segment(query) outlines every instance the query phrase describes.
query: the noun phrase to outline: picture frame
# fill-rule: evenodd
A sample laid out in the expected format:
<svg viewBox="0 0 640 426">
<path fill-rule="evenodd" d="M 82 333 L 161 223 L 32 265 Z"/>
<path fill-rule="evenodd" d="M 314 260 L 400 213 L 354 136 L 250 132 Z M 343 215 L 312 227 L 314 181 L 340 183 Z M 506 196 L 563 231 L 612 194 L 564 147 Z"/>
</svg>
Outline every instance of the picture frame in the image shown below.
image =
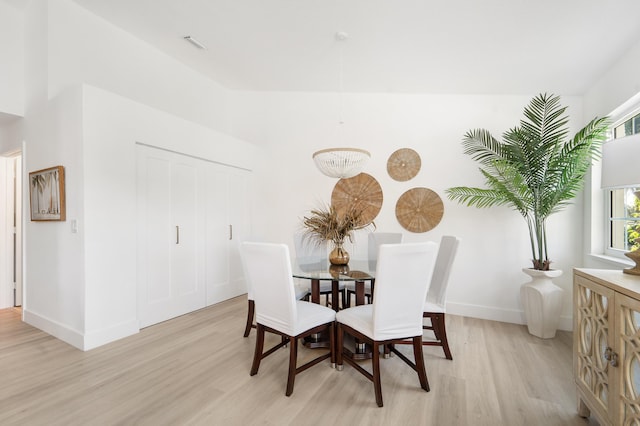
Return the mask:
<svg viewBox="0 0 640 426">
<path fill-rule="evenodd" d="M 31 221 L 66 221 L 65 190 L 65 175 L 63 166 L 55 166 L 29 173 L 30 205 L 31 217 Z"/>
</svg>

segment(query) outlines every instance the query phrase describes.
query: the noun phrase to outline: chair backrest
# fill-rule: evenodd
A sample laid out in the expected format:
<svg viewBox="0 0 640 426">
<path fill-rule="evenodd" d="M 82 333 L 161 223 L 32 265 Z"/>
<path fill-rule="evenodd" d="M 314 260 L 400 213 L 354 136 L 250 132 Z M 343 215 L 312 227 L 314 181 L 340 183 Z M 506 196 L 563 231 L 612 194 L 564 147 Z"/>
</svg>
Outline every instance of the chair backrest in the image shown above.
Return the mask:
<svg viewBox="0 0 640 426">
<path fill-rule="evenodd" d="M 424 302 L 434 267 L 438 248 L 437 244 L 433 242 L 423 242 L 421 243 L 395 244 L 384 244 L 380 246 L 376 272 L 375 291 L 375 296 L 373 304 L 373 339 L 378 340 L 384 340 L 422 335 L 422 319 Z"/>
<path fill-rule="evenodd" d="M 248 300 L 254 300 L 253 292 L 251 283 L 249 279 L 244 259 L 241 252 L 240 254 L 242 269 L 245 282 L 247 289 L 247 296 Z M 262 242 L 262 240 L 254 235 L 249 237 L 242 240 L 241 244 L 246 241 L 253 242 Z"/>
<path fill-rule="evenodd" d="M 378 257 L 379 246 L 383 244 L 398 244 L 402 242 L 403 234 L 401 233 L 391 233 L 373 232 L 368 234 L 368 260 L 376 261 Z"/>
<path fill-rule="evenodd" d="M 442 236 L 431 281 L 426 301 L 444 307 L 446 300 L 446 293 L 448 285 L 451 268 L 456 255 L 460 240 L 456 237 L 452 236 Z"/>
<path fill-rule="evenodd" d="M 292 334 L 297 315 L 296 301 L 288 246 L 284 244 L 246 242 L 242 244 L 242 255 L 248 280 L 253 291 L 256 313 L 256 322 L 288 334 Z"/>
</svg>

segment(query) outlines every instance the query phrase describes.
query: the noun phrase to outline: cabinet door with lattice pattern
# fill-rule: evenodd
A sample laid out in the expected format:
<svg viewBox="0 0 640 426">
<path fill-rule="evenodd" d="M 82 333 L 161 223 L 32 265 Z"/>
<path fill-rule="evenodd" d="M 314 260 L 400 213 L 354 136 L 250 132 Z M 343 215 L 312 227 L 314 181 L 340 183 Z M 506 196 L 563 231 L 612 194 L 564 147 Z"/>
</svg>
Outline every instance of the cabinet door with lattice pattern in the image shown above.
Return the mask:
<svg viewBox="0 0 640 426">
<path fill-rule="evenodd" d="M 579 412 L 584 412 L 586 403 L 601 420 L 609 418 L 611 403 L 612 378 L 611 367 L 608 360 L 611 350 L 606 350 L 613 347 L 613 320 L 614 294 L 612 290 L 577 275 L 574 282 L 574 351 L 575 355 L 574 366 L 574 375 L 577 385 L 582 391 L 585 401 L 580 401 Z"/>
<path fill-rule="evenodd" d="M 616 347 L 617 357 L 614 361 L 617 366 L 615 370 L 617 385 L 619 392 L 614 401 L 615 406 L 614 413 L 615 425 L 640 425 L 640 301 L 630 298 L 617 292 L 615 297 L 616 313 Z"/>
</svg>

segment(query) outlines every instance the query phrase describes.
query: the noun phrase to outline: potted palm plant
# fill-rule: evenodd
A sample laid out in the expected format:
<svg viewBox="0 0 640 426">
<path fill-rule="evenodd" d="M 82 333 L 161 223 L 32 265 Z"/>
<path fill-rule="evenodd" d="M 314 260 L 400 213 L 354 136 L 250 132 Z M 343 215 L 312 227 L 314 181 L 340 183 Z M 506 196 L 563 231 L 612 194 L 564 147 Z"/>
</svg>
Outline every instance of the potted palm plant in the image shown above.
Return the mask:
<svg viewBox="0 0 640 426">
<path fill-rule="evenodd" d="M 582 188 L 584 178 L 594 158 L 598 157 L 609 123 L 607 118 L 595 118 L 569 139 L 567 107 L 561 106 L 559 96 L 540 94 L 533 98 L 524 110 L 524 116 L 519 125 L 505 132 L 502 141 L 496 140 L 489 131 L 482 129 L 472 130 L 466 133 L 463 140 L 464 152 L 481 164 L 480 170 L 485 178 L 487 188 L 467 187 L 455 187 L 445 190 L 451 200 L 480 208 L 503 205 L 509 206 L 520 213 L 527 223 L 530 239 L 533 268 L 522 269 L 532 277 L 532 285 L 523 285 L 522 296 L 529 329 L 532 334 L 545 338 L 554 337 L 562 306 L 562 289 L 551 282 L 551 278 L 560 275 L 561 271 L 551 270 L 547 244 L 546 223 L 549 216 L 564 209 Z"/>
</svg>

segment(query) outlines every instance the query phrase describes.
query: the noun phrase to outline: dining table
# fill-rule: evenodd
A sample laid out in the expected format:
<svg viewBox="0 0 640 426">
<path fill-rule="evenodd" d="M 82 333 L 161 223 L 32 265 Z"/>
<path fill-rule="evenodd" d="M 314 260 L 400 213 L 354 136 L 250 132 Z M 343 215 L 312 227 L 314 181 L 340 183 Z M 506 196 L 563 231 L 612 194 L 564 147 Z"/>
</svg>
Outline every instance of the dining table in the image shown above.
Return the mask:
<svg viewBox="0 0 640 426">
<path fill-rule="evenodd" d="M 340 282 L 351 281 L 355 284 L 356 305 L 363 305 L 365 301 L 365 282 L 369 281 L 371 285 L 371 294 L 373 295 L 375 283 L 376 261 L 352 259 L 345 265 L 333 265 L 325 258 L 295 258 L 292 262 L 292 274 L 294 278 L 310 280 L 311 284 L 311 303 L 320 303 L 320 285 L 322 281 L 331 281 L 331 307 L 336 311 L 341 310 L 339 286 Z M 354 342 L 354 351 L 347 349 L 346 355 L 356 359 L 366 359 L 371 357 L 371 351 L 364 343 Z M 329 345 L 328 337 L 324 335 L 315 335 L 305 341 L 305 346 L 310 348 L 325 347 Z"/>
</svg>

